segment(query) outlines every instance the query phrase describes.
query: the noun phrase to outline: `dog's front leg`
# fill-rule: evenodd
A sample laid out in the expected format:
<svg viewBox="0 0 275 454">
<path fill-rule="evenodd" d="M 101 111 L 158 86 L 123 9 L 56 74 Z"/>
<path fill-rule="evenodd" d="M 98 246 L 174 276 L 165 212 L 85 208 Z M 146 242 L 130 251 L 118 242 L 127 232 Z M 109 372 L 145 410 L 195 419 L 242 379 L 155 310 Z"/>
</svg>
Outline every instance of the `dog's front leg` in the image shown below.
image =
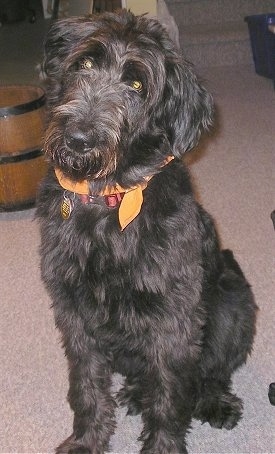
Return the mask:
<svg viewBox="0 0 275 454">
<path fill-rule="evenodd" d="M 190 426 L 194 404 L 194 390 L 192 389 L 191 380 L 182 378 L 182 371 L 177 373 L 171 369 L 166 369 L 158 370 L 154 373 L 150 372 L 150 377 L 145 382 L 146 391 L 143 400 L 143 410 L 142 414 L 144 423 L 144 428 L 141 438 L 144 444 L 140 454 L 187 454 L 185 439 L 187 431 Z M 188 369 L 192 370 L 190 365 Z"/>
<path fill-rule="evenodd" d="M 74 413 L 73 434 L 61 445 L 56 450 L 56 454 L 103 454 L 108 447 L 110 437 L 114 431 L 115 425 L 114 414 L 115 402 L 110 393 L 111 377 L 111 373 L 109 365 L 106 358 L 99 350 L 94 340 L 85 334 L 80 320 L 77 321 L 78 329 L 74 329 L 70 326 L 69 333 L 69 337 L 65 336 L 63 337 L 66 353 L 69 363 L 69 387 L 68 400 Z M 82 327 L 81 331 L 78 327 Z"/>
</svg>

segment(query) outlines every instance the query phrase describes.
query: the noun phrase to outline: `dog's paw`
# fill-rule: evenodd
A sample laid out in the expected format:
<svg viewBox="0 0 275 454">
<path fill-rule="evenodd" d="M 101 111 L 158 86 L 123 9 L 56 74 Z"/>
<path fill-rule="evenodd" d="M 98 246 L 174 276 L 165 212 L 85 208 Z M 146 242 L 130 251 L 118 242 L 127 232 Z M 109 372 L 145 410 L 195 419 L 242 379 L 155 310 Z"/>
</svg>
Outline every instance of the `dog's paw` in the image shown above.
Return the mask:
<svg viewBox="0 0 275 454">
<path fill-rule="evenodd" d="M 241 418 L 242 414 L 243 407 L 242 400 L 236 396 L 230 393 L 226 393 L 218 396 L 209 396 L 205 399 L 201 399 L 198 403 L 195 412 L 194 417 L 201 420 L 203 423 L 208 422 L 212 427 L 221 429 L 222 428 L 229 430 L 233 429 Z"/>
<path fill-rule="evenodd" d="M 104 454 L 104 450 L 102 450 L 95 448 L 88 448 L 81 444 L 81 442 L 75 439 L 74 434 L 67 439 L 56 449 L 55 454 Z"/>
</svg>

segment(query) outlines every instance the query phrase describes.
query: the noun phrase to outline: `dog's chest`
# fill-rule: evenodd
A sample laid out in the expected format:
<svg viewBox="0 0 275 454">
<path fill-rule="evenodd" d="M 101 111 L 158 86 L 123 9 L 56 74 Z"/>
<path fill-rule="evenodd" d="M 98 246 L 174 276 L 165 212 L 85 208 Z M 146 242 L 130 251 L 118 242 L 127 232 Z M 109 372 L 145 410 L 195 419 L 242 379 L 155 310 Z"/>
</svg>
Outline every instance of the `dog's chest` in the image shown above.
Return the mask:
<svg viewBox="0 0 275 454">
<path fill-rule="evenodd" d="M 72 288 L 87 288 L 87 294 L 90 300 L 100 307 L 106 305 L 114 307 L 118 301 L 125 302 L 125 307 L 129 308 L 128 299 L 135 303 L 132 308 L 139 311 L 143 305 L 135 302 L 143 300 L 155 300 L 159 302 L 159 298 L 177 291 L 177 286 L 183 286 L 185 297 L 201 286 L 201 247 L 199 234 L 195 225 L 195 213 L 193 205 L 191 209 L 187 210 L 189 223 L 186 228 L 181 216 L 175 221 L 170 215 L 169 222 L 170 232 L 164 221 L 159 225 L 156 218 L 153 224 L 151 213 L 147 216 L 150 221 L 150 228 L 145 229 L 142 224 L 146 215 L 144 207 L 139 217 L 123 231 L 120 230 L 116 220 L 117 213 L 113 211 L 104 215 L 95 216 L 96 209 L 85 212 L 84 208 L 74 212 L 69 220 L 61 220 L 59 212 L 55 215 L 56 225 L 45 223 L 42 245 L 42 260 L 45 264 L 45 271 Z M 174 222 L 173 230 L 170 229 Z"/>
<path fill-rule="evenodd" d="M 128 356 L 127 351 L 139 358 L 140 352 L 149 359 L 154 354 L 154 349 L 160 342 L 159 349 L 167 341 L 176 337 L 181 339 L 183 351 L 191 343 L 198 345 L 200 321 L 197 316 L 196 309 L 200 303 L 202 281 L 201 250 L 200 240 L 195 223 L 195 212 L 193 206 L 188 207 L 188 224 L 183 222 L 181 212 L 176 215 L 170 213 L 168 222 L 163 219 L 161 224 L 155 215 L 154 219 L 145 204 L 139 217 L 122 232 L 117 225 L 115 215 L 103 216 L 101 211 L 96 217 L 97 212 L 76 209 L 68 220 L 61 220 L 58 211 L 55 216 L 55 222 L 44 222 L 42 230 L 42 263 L 43 277 L 50 288 L 56 310 L 57 318 L 64 320 L 64 314 L 74 314 L 73 318 L 81 316 L 81 323 L 86 333 L 96 339 L 102 349 L 117 363 L 118 358 Z M 61 289 L 65 297 L 65 301 L 60 301 Z M 63 329 L 63 321 L 59 326 Z M 123 363 L 119 368 L 123 371 Z"/>
<path fill-rule="evenodd" d="M 179 246 L 173 249 L 169 235 L 162 242 L 154 235 L 139 235 L 130 230 L 107 236 L 103 240 L 95 239 L 91 242 L 85 270 L 82 275 L 82 285 L 87 288 L 87 298 L 86 307 L 94 314 L 95 325 L 104 327 L 104 332 L 117 332 L 121 337 L 126 336 L 123 341 L 127 341 L 127 337 L 136 333 L 138 337 L 148 329 L 147 323 L 152 327 L 171 315 L 179 320 L 188 319 L 199 299 L 202 281 L 202 270 L 199 258 L 199 248 L 190 242 L 190 245 L 185 244 L 185 251 Z M 188 262 L 184 255 L 188 253 Z"/>
</svg>

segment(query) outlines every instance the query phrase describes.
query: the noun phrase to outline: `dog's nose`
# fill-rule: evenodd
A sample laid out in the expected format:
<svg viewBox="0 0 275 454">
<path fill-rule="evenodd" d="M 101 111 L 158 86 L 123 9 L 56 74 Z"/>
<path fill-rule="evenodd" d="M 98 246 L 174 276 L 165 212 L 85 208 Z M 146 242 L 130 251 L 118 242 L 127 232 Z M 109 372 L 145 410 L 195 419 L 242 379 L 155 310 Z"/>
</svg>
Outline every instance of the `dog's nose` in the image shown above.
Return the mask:
<svg viewBox="0 0 275 454">
<path fill-rule="evenodd" d="M 79 152 L 84 153 L 88 151 L 92 148 L 92 145 L 88 140 L 84 132 L 83 132 L 79 130 L 74 130 L 76 131 L 71 131 L 66 134 L 65 139 L 66 146 L 72 150 L 75 151 Z"/>
</svg>

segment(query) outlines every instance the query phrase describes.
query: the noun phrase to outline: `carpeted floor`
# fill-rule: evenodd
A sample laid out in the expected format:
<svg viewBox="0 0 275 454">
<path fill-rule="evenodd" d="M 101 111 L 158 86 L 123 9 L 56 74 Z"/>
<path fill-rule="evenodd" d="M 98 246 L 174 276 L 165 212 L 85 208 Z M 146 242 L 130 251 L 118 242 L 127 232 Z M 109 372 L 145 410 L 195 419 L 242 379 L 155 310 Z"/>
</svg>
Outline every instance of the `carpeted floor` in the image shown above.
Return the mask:
<svg viewBox="0 0 275 454">
<path fill-rule="evenodd" d="M 274 356 L 275 336 L 274 324 L 275 319 L 273 259 L 274 255 L 274 232 L 270 216 L 274 207 L 274 93 L 271 80 L 257 76 L 252 67 L 222 67 L 204 68 L 202 75 L 206 78 L 206 84 L 214 95 L 218 109 L 217 132 L 187 158 L 199 199 L 214 217 L 224 246 L 233 249 L 253 287 L 257 302 L 260 308 L 254 352 L 247 365 L 237 372 L 234 378 L 234 389 L 244 401 L 244 415 L 237 428 L 231 431 L 213 429 L 195 421 L 188 439 L 189 453 L 275 453 L 275 408 L 270 405 L 267 395 L 269 382 L 275 381 L 275 360 Z M 37 223 L 33 219 L 34 210 L 0 215 L 0 432 L 0 453 L 52 453 L 55 446 L 71 433 L 72 414 L 66 401 L 67 385 L 66 363 L 53 320 L 49 299 L 40 280 L 38 255 L 39 235 Z M 124 410 L 118 409 L 117 415 L 118 427 L 112 442 L 113 453 L 137 453 L 139 448 L 137 438 L 141 429 L 140 417 L 126 417 Z M 33 66 L 24 69 L 24 82 L 31 82 L 35 79 Z M 3 70 L 3 62 L 0 57 L 1 83 L 8 83 L 10 75 Z M 10 68 L 15 68 L 17 61 L 12 63 L 6 51 L 5 56 Z M 117 375 L 114 379 L 114 389 L 118 388 L 122 378 Z M 14 82 L 19 76 L 19 72 L 11 77 Z"/>
</svg>

